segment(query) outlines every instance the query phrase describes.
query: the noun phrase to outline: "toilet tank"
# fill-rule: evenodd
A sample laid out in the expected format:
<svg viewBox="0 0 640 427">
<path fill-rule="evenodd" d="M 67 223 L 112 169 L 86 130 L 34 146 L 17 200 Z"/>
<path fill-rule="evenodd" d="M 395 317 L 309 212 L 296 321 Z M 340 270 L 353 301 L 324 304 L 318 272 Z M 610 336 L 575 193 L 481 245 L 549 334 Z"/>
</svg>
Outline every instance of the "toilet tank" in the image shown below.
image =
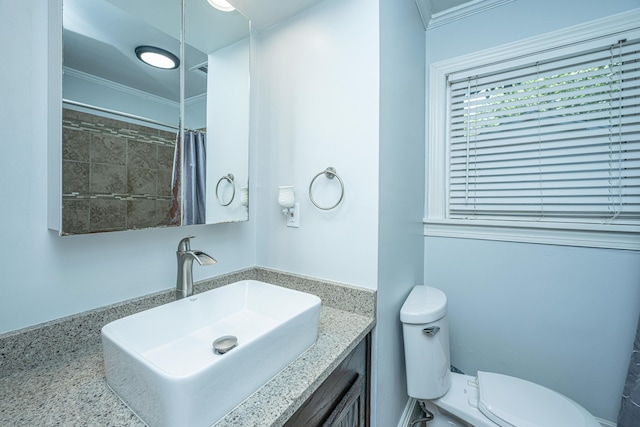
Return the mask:
<svg viewBox="0 0 640 427">
<path fill-rule="evenodd" d="M 435 399 L 444 395 L 448 390 L 451 384 L 450 371 L 449 334 L 447 315 L 447 297 L 441 290 L 431 287 L 419 285 L 414 287 L 401 308 L 400 316 L 403 326 L 403 331 L 408 395 L 413 398 L 425 400 Z"/>
</svg>

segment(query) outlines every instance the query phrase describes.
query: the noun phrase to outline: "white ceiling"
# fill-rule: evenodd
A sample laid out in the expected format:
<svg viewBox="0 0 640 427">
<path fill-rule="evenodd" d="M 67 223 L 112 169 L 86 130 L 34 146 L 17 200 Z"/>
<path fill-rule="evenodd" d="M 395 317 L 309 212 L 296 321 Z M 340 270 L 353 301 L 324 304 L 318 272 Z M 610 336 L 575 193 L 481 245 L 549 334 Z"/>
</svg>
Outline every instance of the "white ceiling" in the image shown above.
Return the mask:
<svg viewBox="0 0 640 427">
<path fill-rule="evenodd" d="M 251 20 L 253 28 L 259 31 L 265 30 L 313 6 L 323 0 L 280 0 L 276 1 L 254 0 L 229 0 L 227 1 L 245 16 Z"/>
</svg>

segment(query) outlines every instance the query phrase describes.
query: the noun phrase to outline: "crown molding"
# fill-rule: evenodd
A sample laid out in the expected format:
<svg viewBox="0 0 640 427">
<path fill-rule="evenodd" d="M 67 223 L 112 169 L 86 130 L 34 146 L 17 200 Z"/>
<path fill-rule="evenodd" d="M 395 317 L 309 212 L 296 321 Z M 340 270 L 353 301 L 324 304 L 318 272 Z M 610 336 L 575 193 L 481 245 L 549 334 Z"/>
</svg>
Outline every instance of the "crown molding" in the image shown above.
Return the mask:
<svg viewBox="0 0 640 427">
<path fill-rule="evenodd" d="M 93 84 L 128 94 L 155 102 L 155 103 L 167 105 L 175 108 L 178 102 L 169 100 L 165 98 L 150 94 L 146 92 L 124 85 L 86 73 L 67 67 L 63 67 L 63 74 L 87 81 Z"/>
<path fill-rule="evenodd" d="M 431 6 L 428 0 L 414 0 L 418 8 L 419 13 L 423 23 L 425 30 L 428 28 L 431 17 L 432 19 Z"/>
<path fill-rule="evenodd" d="M 516 0 L 472 0 L 459 6 L 437 13 L 433 14 L 431 9 L 430 0 L 415 0 L 426 30 L 432 29 L 481 12 L 500 6 L 507 4 Z"/>
</svg>

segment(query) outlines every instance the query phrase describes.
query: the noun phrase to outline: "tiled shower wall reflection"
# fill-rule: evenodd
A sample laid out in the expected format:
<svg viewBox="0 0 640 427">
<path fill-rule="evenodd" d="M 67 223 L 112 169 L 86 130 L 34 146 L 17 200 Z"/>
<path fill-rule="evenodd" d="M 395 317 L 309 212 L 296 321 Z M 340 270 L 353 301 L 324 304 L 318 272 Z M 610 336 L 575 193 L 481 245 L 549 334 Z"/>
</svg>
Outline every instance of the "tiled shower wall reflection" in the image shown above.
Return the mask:
<svg viewBox="0 0 640 427">
<path fill-rule="evenodd" d="M 63 205 L 62 218 L 63 234 L 85 233 L 165 226 L 170 224 L 169 210 L 171 205 L 171 183 L 176 133 L 161 130 L 72 110 L 63 109 L 63 162 L 62 173 Z"/>
</svg>

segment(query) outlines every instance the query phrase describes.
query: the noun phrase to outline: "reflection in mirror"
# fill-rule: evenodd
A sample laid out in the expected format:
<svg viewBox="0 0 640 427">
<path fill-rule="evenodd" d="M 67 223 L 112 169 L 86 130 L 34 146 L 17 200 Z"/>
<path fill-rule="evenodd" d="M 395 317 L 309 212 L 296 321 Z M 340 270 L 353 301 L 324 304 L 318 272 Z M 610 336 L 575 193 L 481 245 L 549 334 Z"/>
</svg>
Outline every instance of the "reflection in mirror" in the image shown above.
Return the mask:
<svg viewBox="0 0 640 427">
<path fill-rule="evenodd" d="M 248 193 L 248 166 L 249 114 L 250 95 L 249 88 L 250 50 L 249 23 L 237 10 L 225 11 L 216 9 L 206 0 L 185 0 L 185 45 L 191 48 L 185 54 L 185 94 L 190 94 L 193 82 L 192 73 L 206 76 L 206 96 L 196 95 L 185 98 L 185 127 L 200 130 L 203 122 L 193 123 L 188 120 L 203 118 L 207 141 L 206 178 L 207 197 L 203 204 L 206 208 L 206 223 L 216 223 L 248 220 L 247 201 L 243 202 L 240 195 Z M 185 191 L 185 206 L 190 195 Z M 191 140 L 190 135 L 185 135 L 185 143 Z"/>
<path fill-rule="evenodd" d="M 176 138 L 180 122 L 180 69 L 158 69 L 142 62 L 135 55 L 136 46 L 151 45 L 180 56 L 181 0 L 142 0 L 134 2 L 127 0 L 63 0 L 63 75 L 62 234 L 88 233 L 187 224 L 186 215 L 191 212 L 184 203 L 188 198 L 182 194 L 189 188 L 181 182 L 194 170 L 186 161 L 187 149 L 176 150 Z M 210 181 L 216 179 L 218 162 L 235 161 L 240 157 L 230 151 L 239 150 L 244 158 L 237 163 L 223 165 L 241 179 L 244 187 L 248 181 L 248 124 L 249 24 L 239 13 L 224 14 L 215 10 L 204 0 L 185 0 L 185 27 L 184 64 L 184 127 L 211 141 L 201 147 L 210 155 L 199 160 L 210 168 L 202 178 L 206 187 L 203 200 L 208 210 L 211 200 L 216 201 Z M 235 122 L 210 124 L 207 96 L 210 56 L 246 39 L 244 70 L 234 70 L 246 77 L 243 88 L 238 88 L 233 97 L 245 97 L 241 100 L 215 98 L 214 104 L 232 106 L 239 102 L 246 104 L 243 128 Z M 208 211 L 190 223 L 209 223 L 248 220 L 247 210 L 243 205 L 244 215 L 218 219 Z M 200 9 L 196 18 L 189 17 L 190 2 Z M 236 211 L 241 202 L 235 201 L 224 208 Z M 223 131 L 220 126 L 232 125 Z M 229 134 L 237 131 L 240 136 Z"/>
</svg>

